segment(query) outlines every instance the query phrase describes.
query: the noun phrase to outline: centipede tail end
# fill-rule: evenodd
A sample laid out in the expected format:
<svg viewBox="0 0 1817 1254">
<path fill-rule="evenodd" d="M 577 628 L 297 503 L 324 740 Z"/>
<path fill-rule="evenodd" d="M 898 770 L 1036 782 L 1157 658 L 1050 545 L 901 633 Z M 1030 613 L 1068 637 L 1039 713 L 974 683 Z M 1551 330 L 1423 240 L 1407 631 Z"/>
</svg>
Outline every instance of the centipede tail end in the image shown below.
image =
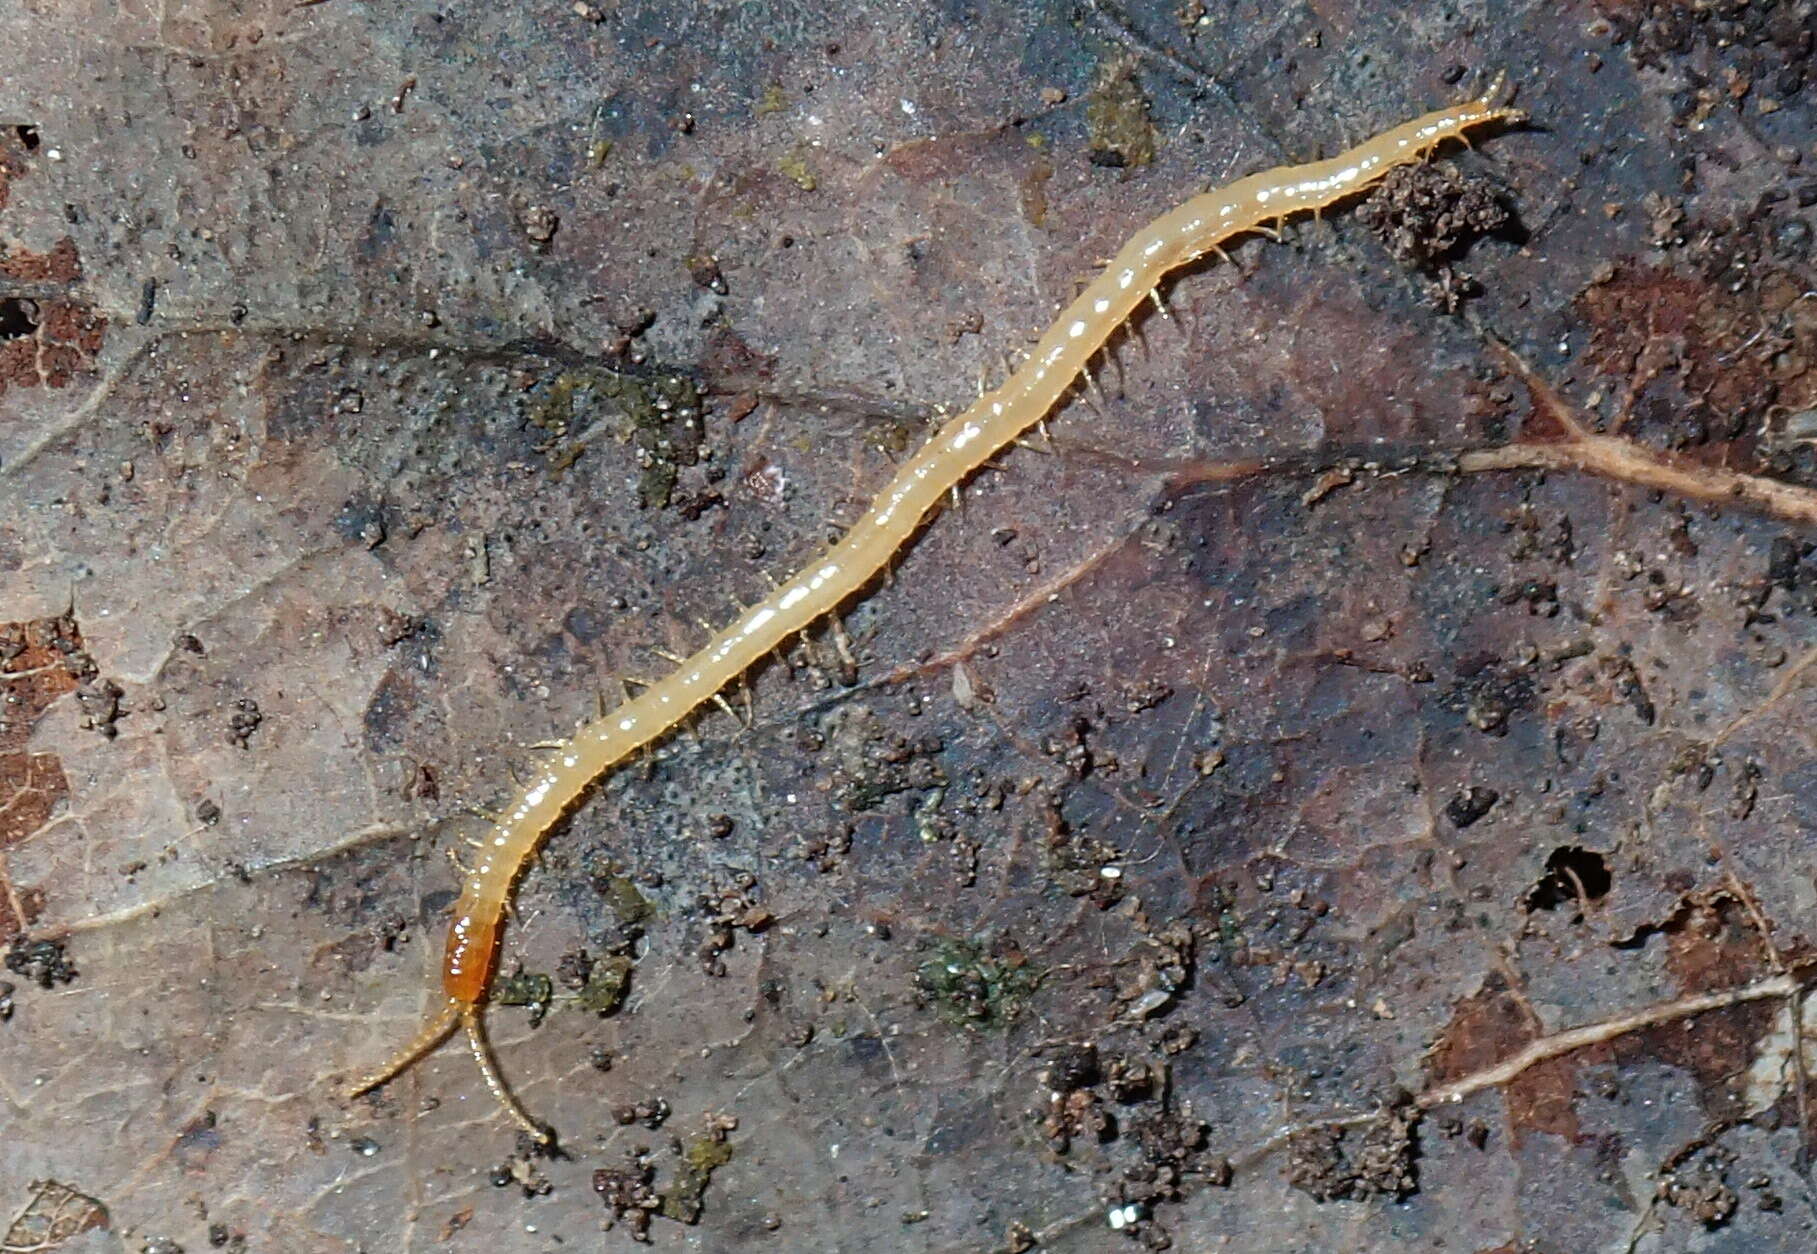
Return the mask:
<svg viewBox="0 0 1817 1254">
<path fill-rule="evenodd" d="M 1494 113 L 1497 121 L 1509 125 L 1518 126 L 1530 120 L 1527 111 L 1514 107 L 1515 98 L 1518 94 L 1518 84 L 1503 70 L 1498 70 L 1487 87 L 1476 99 L 1478 104 Z"/>
<path fill-rule="evenodd" d="M 450 997 L 438 1013 L 428 1021 L 415 1037 L 379 1068 L 367 1074 L 345 1090 L 345 1096 L 350 1100 L 384 1084 L 440 1045 L 452 1031 L 462 1012 L 460 1003 Z"/>
<path fill-rule="evenodd" d="M 514 1095 L 499 1071 L 484 1032 L 481 1003 L 468 1003 L 459 1007 L 459 1018 L 468 1040 L 474 1058 L 493 1096 L 509 1116 L 533 1140 L 546 1148 L 555 1144 L 554 1130 L 532 1118 Z"/>
</svg>

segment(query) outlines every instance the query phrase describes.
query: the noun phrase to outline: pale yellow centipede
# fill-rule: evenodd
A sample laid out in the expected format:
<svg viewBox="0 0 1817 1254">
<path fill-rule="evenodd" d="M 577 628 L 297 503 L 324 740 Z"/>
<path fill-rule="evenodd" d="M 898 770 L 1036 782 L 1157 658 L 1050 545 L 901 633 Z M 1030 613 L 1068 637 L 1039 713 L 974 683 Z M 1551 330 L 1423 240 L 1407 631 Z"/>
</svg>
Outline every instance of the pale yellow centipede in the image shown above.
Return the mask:
<svg viewBox="0 0 1817 1254">
<path fill-rule="evenodd" d="M 1062 313 L 1008 380 L 945 424 L 900 470 L 844 539 L 745 613 L 662 680 L 562 742 L 494 825 L 466 879 L 447 937 L 443 973 L 444 1004 L 411 1042 L 348 1090 L 351 1097 L 387 1081 L 437 1046 L 457 1024 L 463 1027 L 488 1086 L 513 1120 L 541 1142 L 551 1135 L 527 1114 L 500 1077 L 486 1045 L 481 1015 L 497 959 L 503 913 L 517 877 L 547 832 L 605 771 L 660 736 L 767 654 L 857 592 L 892 559 L 949 491 L 1048 413 L 1080 379 L 1093 357 L 1170 272 L 1215 251 L 1234 236 L 1267 229 L 1294 214 L 1322 209 L 1372 186 L 1393 168 L 1422 160 L 1439 145 L 1486 124 L 1519 121 L 1523 115 L 1506 105 L 1500 77 L 1480 97 L 1397 126 L 1332 159 L 1266 170 L 1195 197 L 1141 229 Z"/>
</svg>

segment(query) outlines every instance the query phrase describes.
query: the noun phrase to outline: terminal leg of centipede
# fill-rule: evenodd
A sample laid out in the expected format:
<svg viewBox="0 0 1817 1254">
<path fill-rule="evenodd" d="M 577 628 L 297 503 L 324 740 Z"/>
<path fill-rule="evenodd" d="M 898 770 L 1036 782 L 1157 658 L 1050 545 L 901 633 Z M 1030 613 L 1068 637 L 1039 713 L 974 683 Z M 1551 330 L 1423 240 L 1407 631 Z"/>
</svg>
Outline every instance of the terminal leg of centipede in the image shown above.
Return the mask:
<svg viewBox="0 0 1817 1254">
<path fill-rule="evenodd" d="M 551 1145 L 555 1139 L 551 1130 L 533 1119 L 522 1106 L 499 1072 L 484 1030 L 481 1004 L 463 1002 L 450 997 L 441 1010 L 427 1022 L 417 1035 L 382 1066 L 348 1087 L 346 1097 L 353 1099 L 387 1082 L 440 1045 L 458 1023 L 467 1038 L 471 1052 L 492 1095 L 520 1128 L 541 1145 Z"/>
</svg>

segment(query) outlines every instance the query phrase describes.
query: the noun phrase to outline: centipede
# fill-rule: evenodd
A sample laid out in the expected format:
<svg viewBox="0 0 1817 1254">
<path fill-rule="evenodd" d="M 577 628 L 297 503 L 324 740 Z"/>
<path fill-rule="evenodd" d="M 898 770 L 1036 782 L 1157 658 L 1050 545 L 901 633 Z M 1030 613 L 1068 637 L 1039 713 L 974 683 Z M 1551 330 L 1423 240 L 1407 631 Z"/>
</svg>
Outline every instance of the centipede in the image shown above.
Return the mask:
<svg viewBox="0 0 1817 1254">
<path fill-rule="evenodd" d="M 657 741 L 765 657 L 860 593 L 910 543 L 944 501 L 977 470 L 1055 410 L 1088 377 L 1093 360 L 1150 300 L 1163 309 L 1159 289 L 1171 274 L 1211 255 L 1227 261 L 1224 246 L 1251 233 L 1277 237 L 1281 223 L 1338 205 L 1370 189 L 1395 168 L 1424 161 L 1442 146 L 1489 127 L 1524 122 L 1505 77 L 1498 75 L 1483 94 L 1393 127 L 1332 158 L 1263 170 L 1193 197 L 1139 229 L 1069 303 L 1007 378 L 943 424 L 896 472 L 857 522 L 840 539 L 653 684 L 558 742 L 479 842 L 449 924 L 441 968 L 441 1000 L 414 1037 L 345 1091 L 349 1100 L 392 1080 L 461 1030 L 490 1092 L 511 1121 L 540 1144 L 550 1144 L 554 1129 L 533 1118 L 504 1080 L 486 1036 L 485 1009 L 499 958 L 506 914 L 516 883 L 545 838 L 608 771 Z"/>
</svg>

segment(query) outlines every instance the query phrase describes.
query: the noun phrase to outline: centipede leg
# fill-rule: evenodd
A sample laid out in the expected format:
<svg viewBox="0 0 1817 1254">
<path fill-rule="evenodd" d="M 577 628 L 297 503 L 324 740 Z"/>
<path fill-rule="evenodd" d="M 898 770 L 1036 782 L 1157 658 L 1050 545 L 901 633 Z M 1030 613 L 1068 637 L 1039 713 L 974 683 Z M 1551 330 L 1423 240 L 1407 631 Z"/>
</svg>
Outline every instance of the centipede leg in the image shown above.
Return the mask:
<svg viewBox="0 0 1817 1254">
<path fill-rule="evenodd" d="M 484 1033 L 480 1003 L 456 1003 L 458 1017 L 467 1037 L 474 1058 L 492 1094 L 511 1119 L 538 1144 L 549 1145 L 555 1140 L 552 1131 L 532 1118 L 515 1097 L 499 1072 Z"/>
<path fill-rule="evenodd" d="M 1101 387 L 1088 364 L 1081 368 L 1081 374 L 1085 384 L 1086 390 L 1095 407 L 1100 409 L 1107 404 L 1107 400 Z"/>
<path fill-rule="evenodd" d="M 441 1044 L 450 1033 L 461 1013 L 461 1004 L 450 998 L 439 1013 L 430 1019 L 413 1039 L 379 1068 L 365 1076 L 346 1089 L 346 1097 L 350 1100 L 387 1082 Z"/>
<path fill-rule="evenodd" d="M 1115 370 L 1117 377 L 1117 390 L 1120 396 L 1125 394 L 1127 390 L 1127 379 L 1120 355 L 1107 348 L 1104 352 L 1104 358 Z"/>
<path fill-rule="evenodd" d="M 1132 321 L 1126 324 L 1124 334 L 1139 346 L 1145 363 L 1152 360 L 1150 349 L 1145 332 L 1140 322 Z"/>
<path fill-rule="evenodd" d="M 843 686 L 850 687 L 856 684 L 858 679 L 858 662 L 852 648 L 850 639 L 844 629 L 841 619 L 835 614 L 829 620 L 832 639 L 841 664 L 839 670 L 839 680 Z"/>
</svg>

